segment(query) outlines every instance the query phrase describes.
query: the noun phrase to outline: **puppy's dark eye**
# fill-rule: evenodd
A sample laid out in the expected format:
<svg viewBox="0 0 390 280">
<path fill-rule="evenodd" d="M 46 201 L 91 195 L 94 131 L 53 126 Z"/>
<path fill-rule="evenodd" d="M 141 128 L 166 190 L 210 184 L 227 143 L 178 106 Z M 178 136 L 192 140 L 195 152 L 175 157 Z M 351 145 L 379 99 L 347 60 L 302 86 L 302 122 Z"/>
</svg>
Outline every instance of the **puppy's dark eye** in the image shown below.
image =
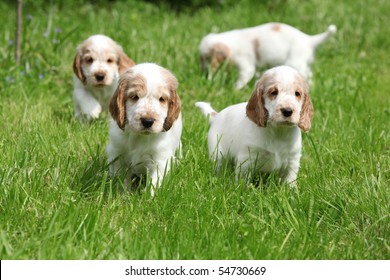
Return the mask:
<svg viewBox="0 0 390 280">
<path fill-rule="evenodd" d="M 165 103 L 166 101 L 167 100 L 162 97 L 160 97 L 159 100 L 160 103 Z"/>
<path fill-rule="evenodd" d="M 133 101 L 138 101 L 139 100 L 139 96 L 137 95 L 133 95 L 135 96 L 131 96 L 130 99 Z"/>
<path fill-rule="evenodd" d="M 295 94 L 296 97 L 300 97 L 301 96 L 300 92 L 296 91 Z"/>
<path fill-rule="evenodd" d="M 92 57 L 88 57 L 85 59 L 86 63 L 90 63 L 89 64 L 93 63 L 93 58 Z"/>
<path fill-rule="evenodd" d="M 276 97 L 278 94 L 278 90 L 274 90 L 269 94 L 272 96 Z"/>
<path fill-rule="evenodd" d="M 114 59 L 110 58 L 108 60 L 107 58 L 107 63 L 113 63 L 114 61 Z"/>
</svg>

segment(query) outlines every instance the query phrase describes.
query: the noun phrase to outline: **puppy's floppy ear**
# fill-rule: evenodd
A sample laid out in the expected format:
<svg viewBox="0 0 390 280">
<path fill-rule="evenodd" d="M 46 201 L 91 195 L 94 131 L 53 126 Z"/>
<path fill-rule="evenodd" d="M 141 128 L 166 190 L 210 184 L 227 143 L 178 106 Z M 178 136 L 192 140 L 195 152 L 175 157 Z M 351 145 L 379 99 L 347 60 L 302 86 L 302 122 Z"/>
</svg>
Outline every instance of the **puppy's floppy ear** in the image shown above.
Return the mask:
<svg viewBox="0 0 390 280">
<path fill-rule="evenodd" d="M 85 83 L 86 77 L 85 77 L 81 67 L 81 55 L 78 50 L 74 59 L 73 66 L 73 70 L 74 74 L 78 77 L 78 79 L 84 83 Z"/>
<path fill-rule="evenodd" d="M 123 50 L 120 50 L 118 51 L 119 57 L 118 65 L 119 69 L 119 74 L 121 74 L 127 70 L 129 68 L 135 65 L 135 62 L 126 55 Z"/>
<path fill-rule="evenodd" d="M 109 110 L 112 117 L 116 122 L 119 128 L 123 130 L 125 126 L 126 122 L 126 104 L 125 106 L 126 100 L 126 90 L 128 86 L 129 79 L 125 77 L 122 77 L 119 82 L 118 86 L 112 98 L 109 106 Z"/>
<path fill-rule="evenodd" d="M 263 96 L 263 91 L 264 85 L 263 80 L 259 80 L 261 81 L 257 82 L 256 87 L 246 107 L 246 113 L 249 119 L 255 123 L 260 127 L 266 127 L 267 123 L 268 113 L 264 105 Z"/>
<path fill-rule="evenodd" d="M 172 126 L 174 121 L 179 117 L 181 105 L 180 104 L 180 99 L 176 91 L 172 92 L 169 100 L 168 109 L 168 114 L 165 120 L 163 125 L 164 131 L 168 131 Z"/>
<path fill-rule="evenodd" d="M 164 131 L 168 131 L 172 126 L 174 122 L 174 121 L 178 119 L 180 113 L 181 107 L 180 99 L 177 93 L 177 89 L 178 83 L 175 77 L 168 71 L 164 69 L 163 70 L 163 74 L 167 83 L 170 92 L 170 96 L 168 102 L 168 113 L 163 125 L 163 127 Z"/>
<path fill-rule="evenodd" d="M 305 132 L 309 131 L 311 126 L 311 122 L 313 118 L 314 113 L 314 109 L 311 100 L 308 87 L 306 87 L 305 90 L 304 99 L 302 107 L 300 114 L 300 119 L 298 125 L 301 129 Z"/>
</svg>

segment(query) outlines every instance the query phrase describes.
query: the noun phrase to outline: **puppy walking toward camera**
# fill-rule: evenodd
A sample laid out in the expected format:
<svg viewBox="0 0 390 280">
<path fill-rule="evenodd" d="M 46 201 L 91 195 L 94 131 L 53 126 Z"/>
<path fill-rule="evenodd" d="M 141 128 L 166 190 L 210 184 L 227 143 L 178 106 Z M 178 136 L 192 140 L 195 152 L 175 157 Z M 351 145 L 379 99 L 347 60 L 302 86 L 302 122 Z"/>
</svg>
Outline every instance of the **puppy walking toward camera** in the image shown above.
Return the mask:
<svg viewBox="0 0 390 280">
<path fill-rule="evenodd" d="M 108 105 L 117 86 L 120 74 L 135 64 L 123 51 L 121 47 L 109 37 L 102 35 L 93 35 L 87 39 L 77 48 L 77 52 L 73 63 L 74 79 L 74 96 L 73 94 L 75 116 L 81 120 L 88 120 L 98 118 L 102 110 L 108 110 Z"/>
<path fill-rule="evenodd" d="M 293 27 L 282 23 L 267 23 L 251 28 L 239 29 L 221 33 L 213 33 L 209 34 L 202 39 L 199 48 L 203 72 L 207 70 L 209 64 L 211 64 L 211 70 L 214 72 L 222 62 L 226 61 L 236 66 L 239 72 L 239 77 L 236 83 L 236 88 L 241 89 L 252 79 L 256 71 L 256 67 L 287 65 L 296 69 L 305 79 L 310 80 L 311 76 L 310 64 L 314 61 L 315 48 L 327 40 L 330 36 L 336 32 L 336 25 L 330 25 L 327 31 L 323 33 L 315 35 L 308 35 Z"/>
<path fill-rule="evenodd" d="M 121 75 L 118 87 L 111 101 L 109 108 L 112 118 L 109 134 L 110 139 L 107 148 L 108 159 L 111 175 L 126 174 L 125 184 L 130 190 L 138 186 L 132 185 L 132 180 L 139 176 L 150 175 L 152 186 L 152 196 L 155 188 L 160 185 L 164 175 L 169 172 L 171 160 L 175 160 L 175 153 L 180 152 L 182 125 L 180 106 L 180 101 L 177 91 L 178 82 L 173 74 L 164 68 L 152 63 L 142 63 L 129 69 Z"/>
<path fill-rule="evenodd" d="M 236 177 L 250 175 L 256 172 L 264 173 L 277 172 L 285 182 L 295 184 L 300 163 L 302 144 L 300 128 L 305 132 L 309 131 L 313 114 L 313 108 L 306 80 L 294 69 L 287 66 L 279 66 L 266 71 L 258 82 L 249 102 L 230 106 L 218 113 L 211 107 L 209 103 L 201 102 L 196 103 L 205 116 L 209 116 L 211 126 L 208 133 L 208 147 L 211 158 L 217 162 L 217 170 L 223 166 L 226 161 L 235 163 Z"/>
</svg>

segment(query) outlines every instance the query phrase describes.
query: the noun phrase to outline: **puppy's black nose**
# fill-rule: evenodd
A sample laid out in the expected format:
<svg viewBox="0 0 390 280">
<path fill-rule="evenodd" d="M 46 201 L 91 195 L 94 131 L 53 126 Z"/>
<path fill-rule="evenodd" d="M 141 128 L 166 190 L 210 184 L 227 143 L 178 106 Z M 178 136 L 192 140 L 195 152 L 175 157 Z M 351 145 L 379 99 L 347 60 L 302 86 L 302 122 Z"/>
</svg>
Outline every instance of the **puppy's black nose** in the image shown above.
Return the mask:
<svg viewBox="0 0 390 280">
<path fill-rule="evenodd" d="M 281 111 L 284 117 L 289 117 L 293 114 L 293 110 L 290 108 L 282 108 Z"/>
<path fill-rule="evenodd" d="M 142 124 L 145 128 L 149 128 L 153 125 L 155 120 L 152 118 L 141 118 L 141 122 Z"/>
<path fill-rule="evenodd" d="M 101 73 L 97 73 L 96 75 L 95 73 L 95 77 L 97 81 L 103 81 L 105 77 L 105 75 Z"/>
</svg>

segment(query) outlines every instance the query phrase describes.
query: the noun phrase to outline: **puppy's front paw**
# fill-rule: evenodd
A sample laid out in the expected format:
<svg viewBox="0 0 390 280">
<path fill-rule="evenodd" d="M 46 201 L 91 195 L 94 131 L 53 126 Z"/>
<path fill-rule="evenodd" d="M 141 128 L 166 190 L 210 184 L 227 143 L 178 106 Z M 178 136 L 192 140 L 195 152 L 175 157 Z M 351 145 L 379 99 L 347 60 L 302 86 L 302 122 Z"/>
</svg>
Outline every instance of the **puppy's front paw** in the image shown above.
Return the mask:
<svg viewBox="0 0 390 280">
<path fill-rule="evenodd" d="M 97 119 L 99 116 L 102 110 L 101 106 L 97 106 L 92 110 L 91 110 L 89 114 L 90 118 L 95 119 Z"/>
<path fill-rule="evenodd" d="M 235 85 L 235 87 L 237 90 L 241 90 L 245 85 L 246 84 L 240 81 L 237 81 Z"/>
</svg>

